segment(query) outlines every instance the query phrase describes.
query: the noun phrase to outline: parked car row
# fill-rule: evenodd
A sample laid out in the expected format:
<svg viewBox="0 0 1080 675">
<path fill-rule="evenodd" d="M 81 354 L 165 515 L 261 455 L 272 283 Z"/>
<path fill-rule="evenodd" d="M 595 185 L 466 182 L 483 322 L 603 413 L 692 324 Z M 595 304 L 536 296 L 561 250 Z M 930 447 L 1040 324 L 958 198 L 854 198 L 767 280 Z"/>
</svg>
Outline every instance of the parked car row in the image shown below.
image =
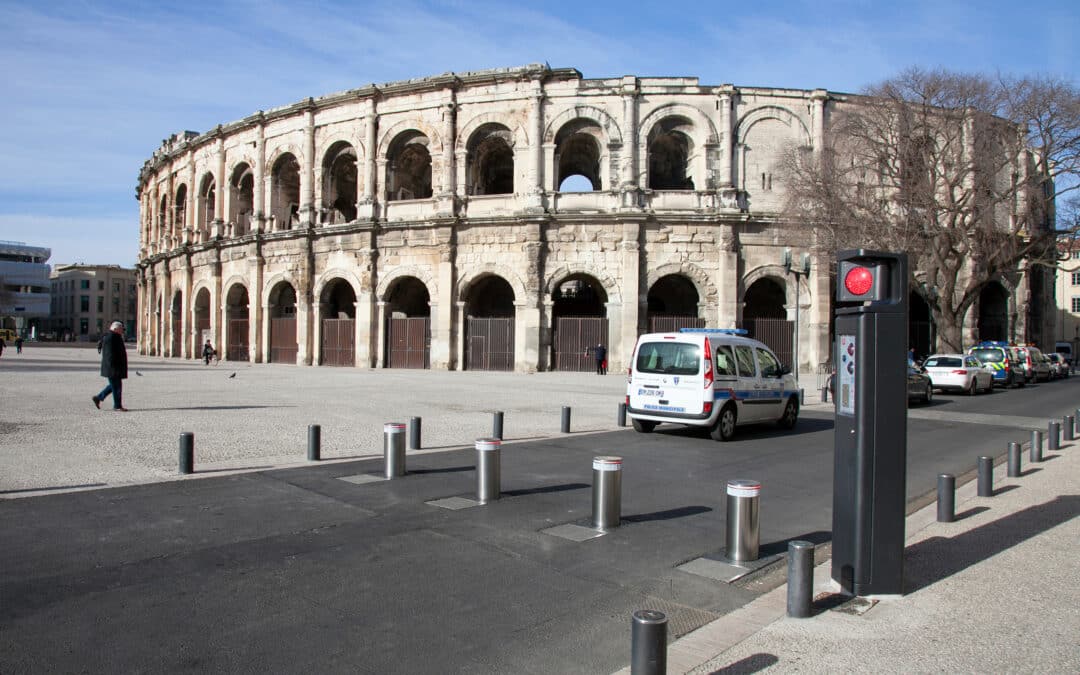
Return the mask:
<svg viewBox="0 0 1080 675">
<path fill-rule="evenodd" d="M 968 350 L 968 354 L 975 357 L 991 370 L 994 383 L 1004 387 L 1022 387 L 1033 381 L 1043 382 L 1069 376 L 1070 366 L 1062 356 L 1056 353 L 1044 354 L 1039 348 L 1032 345 L 1017 345 L 999 341 L 982 342 Z"/>
</svg>

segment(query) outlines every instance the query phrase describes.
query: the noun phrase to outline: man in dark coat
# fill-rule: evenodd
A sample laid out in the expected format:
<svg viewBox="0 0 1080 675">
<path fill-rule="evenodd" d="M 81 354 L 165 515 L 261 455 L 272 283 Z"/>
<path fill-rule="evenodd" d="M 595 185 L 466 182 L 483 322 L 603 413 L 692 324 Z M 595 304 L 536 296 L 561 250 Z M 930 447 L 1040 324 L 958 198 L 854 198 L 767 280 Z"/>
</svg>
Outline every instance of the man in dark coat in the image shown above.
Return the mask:
<svg viewBox="0 0 1080 675">
<path fill-rule="evenodd" d="M 111 393 L 113 397 L 113 411 L 127 411 L 122 404 L 122 380 L 127 378 L 128 367 L 126 349 L 124 341 L 124 324 L 115 320 L 110 326 L 110 331 L 101 339 L 101 376 L 107 378 L 108 384 L 100 393 L 92 397 L 93 404 L 100 409 L 100 404 Z"/>
<path fill-rule="evenodd" d="M 596 373 L 601 375 L 606 374 L 606 348 L 602 343 L 593 348 L 594 357 L 596 362 Z"/>
</svg>

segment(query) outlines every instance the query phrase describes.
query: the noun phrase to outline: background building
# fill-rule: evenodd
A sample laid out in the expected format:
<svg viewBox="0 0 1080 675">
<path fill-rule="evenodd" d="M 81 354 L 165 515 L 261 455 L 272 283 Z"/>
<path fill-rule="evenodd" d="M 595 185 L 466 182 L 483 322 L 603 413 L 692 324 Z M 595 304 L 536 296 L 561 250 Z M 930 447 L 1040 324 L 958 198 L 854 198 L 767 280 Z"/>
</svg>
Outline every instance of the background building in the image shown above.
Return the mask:
<svg viewBox="0 0 1080 675">
<path fill-rule="evenodd" d="M 127 333 L 130 337 L 137 333 L 137 287 L 135 270 L 114 265 L 67 264 L 54 266 L 51 276 L 52 300 L 46 330 L 60 340 L 70 339 L 95 340 L 106 330 L 113 320 L 124 321 Z"/>
<path fill-rule="evenodd" d="M 0 241 L 0 328 L 11 329 L 24 337 L 30 337 L 49 314 L 50 309 L 49 258 L 52 252 L 49 248 L 29 246 L 22 242 Z"/>
</svg>

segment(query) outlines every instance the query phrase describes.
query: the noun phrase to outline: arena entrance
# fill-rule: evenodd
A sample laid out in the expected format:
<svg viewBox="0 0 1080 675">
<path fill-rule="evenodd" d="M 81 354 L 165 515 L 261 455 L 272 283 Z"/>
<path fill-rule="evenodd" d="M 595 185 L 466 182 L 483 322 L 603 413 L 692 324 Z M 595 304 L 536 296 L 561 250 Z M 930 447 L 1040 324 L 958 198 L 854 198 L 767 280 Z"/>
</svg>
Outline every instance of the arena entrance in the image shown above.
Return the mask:
<svg viewBox="0 0 1080 675">
<path fill-rule="evenodd" d="M 394 283 L 387 296 L 387 326 L 386 363 L 389 368 L 404 368 L 425 369 L 430 367 L 430 296 L 426 286 L 416 277 L 403 277 Z"/>
<path fill-rule="evenodd" d="M 202 346 L 206 339 L 214 339 L 209 333 L 211 327 L 210 294 L 209 289 L 203 288 L 196 295 L 193 309 L 194 343 L 193 356 L 198 359 L 202 354 Z"/>
<path fill-rule="evenodd" d="M 980 291 L 979 302 L 978 336 L 980 340 L 1008 340 L 1008 293 L 999 282 L 990 282 Z"/>
<path fill-rule="evenodd" d="M 748 336 L 763 342 L 775 353 L 782 365 L 793 367 L 793 346 L 794 322 L 787 320 L 785 286 L 770 278 L 762 278 L 752 284 L 745 294 L 742 327 L 748 331 Z"/>
<path fill-rule="evenodd" d="M 647 319 L 646 323 L 648 332 L 671 332 L 686 328 L 704 328 L 706 324 L 704 319 L 698 317 L 699 294 L 693 283 L 685 277 L 673 274 L 662 277 L 650 288 L 647 297 Z"/>
<path fill-rule="evenodd" d="M 180 358 L 182 354 L 183 331 L 182 296 L 182 292 L 178 291 L 173 296 L 170 313 L 171 325 L 171 348 L 169 356 L 176 358 Z"/>
<path fill-rule="evenodd" d="M 295 364 L 298 353 L 296 307 L 296 296 L 294 288 L 287 282 L 280 282 L 271 292 L 269 298 L 270 343 L 269 358 L 268 362 Z"/>
<path fill-rule="evenodd" d="M 247 288 L 240 284 L 235 284 L 230 289 L 226 298 L 226 359 L 230 361 L 246 361 L 250 358 L 249 345 L 249 304 Z"/>
<path fill-rule="evenodd" d="M 320 333 L 321 337 L 321 349 L 319 362 L 321 365 L 351 367 L 355 365 L 355 336 L 356 326 L 355 315 L 356 297 L 352 286 L 344 279 L 337 279 L 327 284 L 321 295 L 319 308 L 321 317 Z"/>
<path fill-rule="evenodd" d="M 514 325 L 515 321 L 514 294 L 510 285 L 502 278 L 493 275 L 481 278 L 470 288 L 466 302 L 466 333 L 465 368 L 471 370 L 489 370 L 510 371 L 514 369 L 515 356 L 514 349 L 515 336 Z"/>
<path fill-rule="evenodd" d="M 600 344 L 610 348 L 605 305 L 607 298 L 602 286 L 595 278 L 581 273 L 566 278 L 556 286 L 552 296 L 553 303 L 552 314 L 555 331 L 553 336 L 554 358 L 552 362 L 555 370 L 561 371 L 594 372 L 597 364 L 591 350 Z"/>
</svg>

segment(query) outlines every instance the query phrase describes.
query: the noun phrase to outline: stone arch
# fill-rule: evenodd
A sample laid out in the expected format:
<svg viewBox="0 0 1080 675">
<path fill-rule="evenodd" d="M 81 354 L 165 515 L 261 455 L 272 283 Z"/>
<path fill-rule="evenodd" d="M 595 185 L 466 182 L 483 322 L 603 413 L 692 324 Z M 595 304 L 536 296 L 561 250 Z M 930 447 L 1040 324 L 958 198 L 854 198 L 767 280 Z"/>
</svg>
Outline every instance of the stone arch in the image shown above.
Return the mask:
<svg viewBox="0 0 1080 675">
<path fill-rule="evenodd" d="M 467 270 L 462 270 L 458 283 L 457 297 L 461 299 L 465 298 L 475 283 L 484 277 L 493 275 L 500 277 L 508 283 L 513 291 L 515 298 L 515 303 L 521 303 L 528 297 L 525 284 L 519 274 L 509 267 L 493 263 L 486 263 Z"/>
<path fill-rule="evenodd" d="M 319 298 L 327 286 L 335 281 L 342 280 L 349 283 L 358 299 L 361 295 L 362 291 L 362 284 L 360 279 L 353 271 L 343 268 L 331 268 L 324 271 L 319 277 L 314 285 L 313 292 L 313 298 Z"/>
<path fill-rule="evenodd" d="M 278 285 L 284 282 L 290 284 L 297 295 L 297 301 L 299 301 L 300 293 L 300 285 L 299 280 L 294 277 L 291 272 L 286 271 L 277 273 L 265 281 L 260 292 L 260 302 L 262 307 L 268 307 L 271 303 L 271 294 Z"/>
<path fill-rule="evenodd" d="M 515 185 L 515 164 L 513 132 L 504 124 L 497 122 L 489 122 L 476 128 L 467 140 L 465 158 L 465 194 L 473 195 L 513 194 Z"/>
<path fill-rule="evenodd" d="M 571 276 L 583 275 L 591 277 L 598 281 L 607 297 L 607 303 L 621 303 L 622 299 L 619 285 L 611 275 L 605 271 L 601 271 L 589 265 L 577 263 L 572 263 L 562 266 L 548 274 L 544 284 L 545 301 L 550 301 L 558 285 Z"/>
<path fill-rule="evenodd" d="M 210 226 L 218 216 L 216 212 L 216 198 L 217 192 L 220 188 L 220 184 L 213 171 L 207 170 L 200 179 L 196 202 L 196 210 L 195 229 L 202 234 L 205 239 L 210 233 Z"/>
<path fill-rule="evenodd" d="M 512 137 L 512 149 L 528 147 L 529 143 L 528 134 L 521 124 L 516 123 L 512 115 L 505 113 L 492 111 L 479 113 L 470 118 L 466 123 L 460 126 L 455 150 L 460 153 L 466 151 L 468 141 L 479 128 L 488 124 L 499 124 L 510 130 Z"/>
<path fill-rule="evenodd" d="M 377 143 L 377 158 L 381 160 L 388 160 L 387 153 L 396 138 L 403 133 L 409 131 L 415 131 L 427 137 L 430 148 L 441 148 L 443 142 L 442 137 L 435 128 L 418 118 L 407 118 L 396 123 L 380 133 Z M 432 152 L 433 157 L 439 153 Z"/>
<path fill-rule="evenodd" d="M 785 306 L 790 308 L 794 307 L 795 299 L 792 277 L 782 265 L 776 264 L 761 265 L 746 273 L 743 278 L 740 296 L 744 296 L 746 292 L 756 281 L 767 278 L 771 279 L 784 289 L 784 298 Z M 807 280 L 802 280 L 799 285 L 799 292 L 803 307 L 808 303 L 809 286 Z"/>
<path fill-rule="evenodd" d="M 638 131 L 639 147 L 645 147 L 650 133 L 653 127 L 667 117 L 682 117 L 687 119 L 691 122 L 696 133 L 694 137 L 695 143 L 703 146 L 718 143 L 719 135 L 711 119 L 697 107 L 679 103 L 671 103 L 663 105 L 649 113 L 639 124 Z"/>
<path fill-rule="evenodd" d="M 801 133 L 801 138 L 809 145 L 812 137 L 808 128 L 800 117 L 789 109 L 780 106 L 770 105 L 764 105 L 753 109 L 744 114 L 736 123 L 734 135 L 735 143 L 743 143 L 751 128 L 756 124 L 766 119 L 775 119 L 790 128 L 796 124 L 795 130 Z M 792 134 L 792 140 L 798 140 L 794 134 Z"/>
<path fill-rule="evenodd" d="M 387 146 L 385 160 L 385 196 L 387 201 L 427 199 L 434 195 L 435 155 L 432 151 L 432 139 L 421 131 L 413 128 L 408 128 L 395 135 Z"/>
<path fill-rule="evenodd" d="M 335 145 L 339 143 L 346 143 L 351 146 L 357 154 L 358 160 L 362 160 L 367 156 L 368 150 L 365 146 L 363 138 L 358 134 L 346 129 L 339 129 L 320 135 L 317 129 L 317 144 L 315 150 L 315 156 L 325 158 L 330 149 Z"/>
<path fill-rule="evenodd" d="M 231 224 L 231 236 L 242 236 L 247 234 L 250 228 L 254 210 L 254 195 L 258 188 L 255 184 L 255 173 L 252 164 L 245 162 L 239 162 L 230 169 L 228 181 L 229 200 L 227 221 Z"/>
<path fill-rule="evenodd" d="M 295 225 L 299 225 L 299 214 L 301 195 L 302 174 L 307 169 L 301 164 L 299 155 L 289 152 L 278 152 L 267 164 L 271 189 L 269 204 L 273 230 L 290 230 Z"/>
<path fill-rule="evenodd" d="M 699 302 L 706 304 L 715 304 L 718 299 L 718 290 L 712 282 L 708 274 L 694 263 L 669 263 L 649 270 L 646 279 L 646 289 L 651 288 L 663 277 L 671 275 L 677 275 L 687 277 L 695 287 L 699 297 Z"/>
<path fill-rule="evenodd" d="M 359 160 L 355 146 L 349 140 L 339 140 L 331 144 L 321 156 L 317 180 L 320 187 L 320 196 L 322 211 L 319 215 L 319 222 L 327 224 L 339 224 L 355 221 L 357 214 L 356 206 L 359 192 Z"/>
<path fill-rule="evenodd" d="M 184 182 L 180 182 L 175 189 L 173 202 L 175 211 L 174 220 L 174 230 L 179 237 L 187 223 L 188 185 Z"/>
<path fill-rule="evenodd" d="M 387 301 L 389 292 L 397 280 L 403 277 L 412 277 L 417 279 L 425 285 L 431 298 L 437 297 L 437 289 L 433 275 L 429 268 L 418 266 L 405 266 L 394 268 L 390 271 L 380 276 L 380 280 L 376 288 L 376 298 L 380 301 Z"/>
<path fill-rule="evenodd" d="M 556 136 L 560 129 L 568 123 L 580 119 L 589 120 L 597 124 L 604 131 L 607 146 L 623 144 L 622 132 L 618 124 L 613 117 L 603 110 L 594 106 L 584 105 L 576 105 L 555 115 L 545 129 L 544 138 L 544 144 L 554 143 Z"/>
</svg>

